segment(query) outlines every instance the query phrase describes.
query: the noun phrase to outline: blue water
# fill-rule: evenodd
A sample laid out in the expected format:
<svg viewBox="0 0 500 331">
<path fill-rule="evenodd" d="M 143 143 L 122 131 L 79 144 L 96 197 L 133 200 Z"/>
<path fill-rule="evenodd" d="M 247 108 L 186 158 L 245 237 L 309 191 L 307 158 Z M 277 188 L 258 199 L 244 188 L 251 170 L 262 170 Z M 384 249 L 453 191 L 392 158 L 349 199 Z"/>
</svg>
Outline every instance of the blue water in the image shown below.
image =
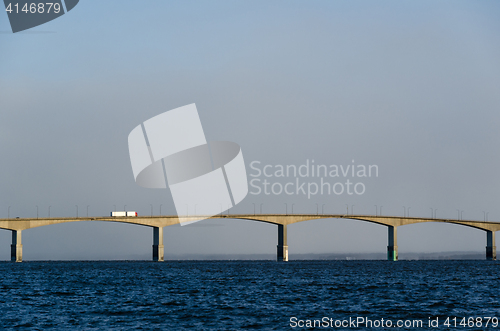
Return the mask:
<svg viewBox="0 0 500 331">
<path fill-rule="evenodd" d="M 419 319 L 423 321 L 423 328 L 410 327 L 393 329 L 417 330 L 432 329 L 428 327 L 429 318 L 439 318 L 439 329 L 449 329 L 443 326 L 446 317 L 500 317 L 499 273 L 500 263 L 484 261 L 294 261 L 283 263 L 268 261 L 174 261 L 162 263 L 146 262 L 42 262 L 0 263 L 0 329 L 53 330 L 300 330 L 313 328 L 291 327 L 291 317 L 304 321 L 325 318 L 339 321 L 358 317 L 395 320 Z M 473 330 L 500 329 L 500 325 L 496 328 L 490 326 L 458 327 L 450 329 Z M 362 325 L 348 329 L 357 330 L 372 329 Z M 391 329 L 381 327 L 376 330 Z"/>
</svg>

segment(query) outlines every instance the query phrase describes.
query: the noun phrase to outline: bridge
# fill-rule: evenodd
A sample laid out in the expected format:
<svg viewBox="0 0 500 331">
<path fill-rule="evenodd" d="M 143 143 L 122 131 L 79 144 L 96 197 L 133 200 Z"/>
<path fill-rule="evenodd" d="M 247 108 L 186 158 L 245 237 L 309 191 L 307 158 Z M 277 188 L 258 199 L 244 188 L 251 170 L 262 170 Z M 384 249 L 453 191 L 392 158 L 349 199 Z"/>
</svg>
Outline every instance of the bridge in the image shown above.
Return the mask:
<svg viewBox="0 0 500 331">
<path fill-rule="evenodd" d="M 295 223 L 319 219 L 349 219 L 369 222 L 388 227 L 387 259 L 391 261 L 398 261 L 397 228 L 406 225 L 429 222 L 436 222 L 456 224 L 471 227 L 486 232 L 486 260 L 496 260 L 495 232 L 500 230 L 500 222 L 491 222 L 468 220 L 408 217 L 336 214 L 246 214 L 220 215 L 208 217 L 214 219 L 227 218 L 263 222 L 277 225 L 277 261 L 288 261 L 287 227 Z M 22 262 L 22 231 L 37 227 L 70 222 L 85 221 L 97 221 L 126 223 L 152 227 L 153 233 L 152 257 L 153 261 L 164 261 L 163 231 L 164 227 L 199 219 L 203 216 L 184 217 L 180 219 L 176 216 L 141 216 L 139 217 L 88 217 L 66 218 L 46 218 L 0 219 L 0 229 L 12 230 L 11 261 Z"/>
</svg>

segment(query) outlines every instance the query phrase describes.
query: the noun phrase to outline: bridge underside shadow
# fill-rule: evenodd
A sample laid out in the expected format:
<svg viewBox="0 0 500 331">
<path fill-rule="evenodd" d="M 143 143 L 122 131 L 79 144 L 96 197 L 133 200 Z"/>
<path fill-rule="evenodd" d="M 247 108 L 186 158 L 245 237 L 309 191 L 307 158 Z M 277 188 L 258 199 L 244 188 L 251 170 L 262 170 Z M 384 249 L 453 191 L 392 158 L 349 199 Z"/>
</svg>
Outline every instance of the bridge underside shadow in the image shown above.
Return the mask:
<svg viewBox="0 0 500 331">
<path fill-rule="evenodd" d="M 387 260 L 391 261 L 395 261 L 399 260 L 397 231 L 399 226 L 421 223 L 434 222 L 450 223 L 454 225 L 460 225 L 475 228 L 486 232 L 486 260 L 496 260 L 495 232 L 500 228 L 500 223 L 490 222 L 469 221 L 440 219 L 423 219 L 419 218 L 401 217 L 354 215 L 272 215 L 268 217 L 263 217 L 258 215 L 250 216 L 240 216 L 234 215 L 230 217 L 236 218 L 267 222 L 276 224 L 278 227 L 277 261 L 288 261 L 288 251 L 287 234 L 288 226 L 295 223 L 316 219 L 349 219 L 373 223 L 387 227 Z M 286 221 L 282 218 L 290 218 Z"/>
<path fill-rule="evenodd" d="M 73 222 L 45 228 L 35 228 L 29 231 L 23 230 L 9 231 L 9 238 L 13 238 L 10 247 L 10 260 L 20 262 L 26 259 L 33 260 L 127 260 L 159 260 L 162 255 L 162 245 L 154 243 L 156 228 L 150 229 L 139 225 L 129 226 L 121 226 L 104 222 Z M 144 245 L 145 241 L 151 242 L 151 246 Z M 161 239 L 158 233 L 157 242 Z M 158 228 L 159 232 L 164 228 Z"/>
<path fill-rule="evenodd" d="M 277 262 L 289 261 L 288 248 L 287 237 L 288 225 L 278 225 L 278 234 L 277 257 Z M 387 226 L 388 230 L 387 260 L 392 261 L 398 261 L 397 235 L 397 227 L 391 226 Z"/>
</svg>

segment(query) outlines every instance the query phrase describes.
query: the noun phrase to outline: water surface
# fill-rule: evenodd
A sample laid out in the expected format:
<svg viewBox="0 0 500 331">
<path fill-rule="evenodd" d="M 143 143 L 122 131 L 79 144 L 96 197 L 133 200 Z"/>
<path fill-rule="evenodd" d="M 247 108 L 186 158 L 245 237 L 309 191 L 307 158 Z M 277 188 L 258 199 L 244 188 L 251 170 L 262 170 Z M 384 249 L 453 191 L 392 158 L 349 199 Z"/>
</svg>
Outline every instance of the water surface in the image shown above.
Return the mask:
<svg viewBox="0 0 500 331">
<path fill-rule="evenodd" d="M 268 261 L 172 261 L 160 263 L 150 262 L 114 262 L 46 262 L 0 263 L 0 328 L 6 329 L 71 330 L 125 330 L 129 329 L 152 330 L 294 330 L 307 328 L 291 327 L 290 318 L 309 320 L 326 317 L 338 320 L 360 317 L 375 319 L 422 319 L 426 330 L 429 317 L 439 319 L 440 329 L 447 329 L 442 324 L 446 317 L 493 316 L 500 317 L 499 264 L 493 261 L 294 261 L 283 263 Z M 458 327 L 454 329 L 480 330 L 495 329 L 482 327 Z M 366 327 L 358 327 L 351 330 L 366 330 Z"/>
</svg>

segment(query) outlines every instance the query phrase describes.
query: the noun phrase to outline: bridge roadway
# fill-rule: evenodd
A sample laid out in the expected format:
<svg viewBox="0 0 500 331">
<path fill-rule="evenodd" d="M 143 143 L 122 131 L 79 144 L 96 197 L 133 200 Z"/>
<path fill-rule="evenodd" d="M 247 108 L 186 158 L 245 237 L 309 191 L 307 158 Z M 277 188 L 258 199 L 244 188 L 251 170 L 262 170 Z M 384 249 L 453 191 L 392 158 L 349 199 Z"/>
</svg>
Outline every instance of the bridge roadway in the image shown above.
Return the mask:
<svg viewBox="0 0 500 331">
<path fill-rule="evenodd" d="M 287 228 L 290 224 L 318 219 L 350 219 L 370 222 L 388 227 L 387 259 L 393 261 L 398 260 L 397 236 L 397 227 L 406 225 L 429 222 L 437 222 L 457 224 L 485 231 L 486 235 L 486 260 L 496 260 L 495 232 L 500 230 L 500 222 L 486 222 L 470 220 L 443 219 L 410 217 L 359 215 L 333 214 L 245 214 L 223 215 L 219 214 L 208 218 L 216 219 L 223 218 L 249 220 L 270 223 L 278 226 L 277 261 L 288 261 Z M 184 217 L 180 219 L 176 216 L 140 216 L 138 217 L 89 217 L 67 218 L 50 218 L 0 219 L 0 229 L 12 230 L 11 261 L 22 262 L 22 231 L 37 227 L 76 221 L 99 221 L 127 223 L 153 227 L 153 261 L 164 261 L 163 231 L 164 227 L 199 219 L 202 216 Z"/>
</svg>

